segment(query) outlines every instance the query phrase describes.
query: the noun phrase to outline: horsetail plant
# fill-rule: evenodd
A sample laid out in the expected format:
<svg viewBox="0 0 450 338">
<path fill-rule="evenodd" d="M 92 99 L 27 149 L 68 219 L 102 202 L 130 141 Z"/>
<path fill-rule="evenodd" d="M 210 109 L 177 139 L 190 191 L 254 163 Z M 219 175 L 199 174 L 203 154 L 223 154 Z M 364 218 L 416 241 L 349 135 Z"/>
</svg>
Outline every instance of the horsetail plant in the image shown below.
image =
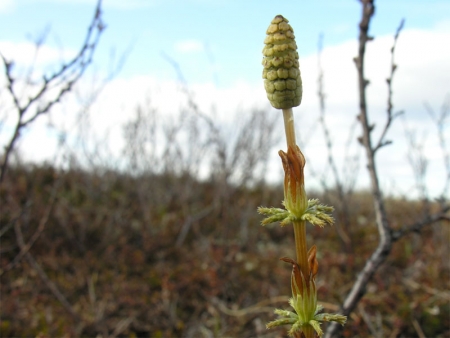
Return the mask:
<svg viewBox="0 0 450 338">
<path fill-rule="evenodd" d="M 266 32 L 265 45 L 263 52 L 263 71 L 264 85 L 269 101 L 274 108 L 282 109 L 287 143 L 287 152 L 279 151 L 285 175 L 284 180 L 284 208 L 273 208 L 259 207 L 258 212 L 266 217 L 262 222 L 262 226 L 279 221 L 281 226 L 293 223 L 295 240 L 296 260 L 285 257 L 280 259 L 292 265 L 291 282 L 292 297 L 289 302 L 295 312 L 277 309 L 275 313 L 281 317 L 267 324 L 267 329 L 282 325 L 291 325 L 288 335 L 296 337 L 313 338 L 317 336 L 321 337 L 323 333 L 320 326 L 322 322 L 334 321 L 344 325 L 347 317 L 337 314 L 321 313 L 323 307 L 317 304 L 317 293 L 315 281 L 318 270 L 318 262 L 316 256 L 317 248 L 314 244 L 308 250 L 306 240 L 306 222 L 322 227 L 327 224 L 333 224 L 334 220 L 330 214 L 334 208 L 320 204 L 317 199 L 308 200 L 305 193 L 304 176 L 305 158 L 296 143 L 292 108 L 300 105 L 302 97 L 302 83 L 299 65 L 299 58 L 293 30 L 286 19 L 281 15 L 277 15 L 272 21 Z"/>
</svg>

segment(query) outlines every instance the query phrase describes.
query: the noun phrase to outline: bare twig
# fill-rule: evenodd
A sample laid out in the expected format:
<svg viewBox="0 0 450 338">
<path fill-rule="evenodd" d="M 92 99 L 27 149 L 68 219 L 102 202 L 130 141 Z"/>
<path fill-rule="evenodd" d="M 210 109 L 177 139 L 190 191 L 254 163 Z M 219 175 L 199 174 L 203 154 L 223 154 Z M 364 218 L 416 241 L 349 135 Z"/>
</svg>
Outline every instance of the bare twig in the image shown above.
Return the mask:
<svg viewBox="0 0 450 338">
<path fill-rule="evenodd" d="M 395 50 L 399 35 L 404 25 L 404 19 L 402 19 L 394 37 L 394 41 L 393 45 L 391 49 L 391 54 L 390 75 L 386 80 L 388 87 L 387 113 L 386 122 L 377 144 L 374 149 L 374 153 L 384 146 L 388 145 L 393 142 L 389 140 L 385 140 L 385 137 L 394 119 L 404 113 L 400 111 L 393 114 L 393 107 L 392 98 L 393 94 L 392 87 L 392 83 L 393 79 L 397 66 L 394 61 Z"/>
<path fill-rule="evenodd" d="M 417 290 L 422 290 L 426 292 L 431 295 L 433 295 L 437 297 L 445 302 L 450 302 L 450 292 L 448 291 L 439 290 L 427 286 L 422 283 L 418 283 L 411 279 L 404 278 L 402 281 L 404 285 L 410 286 L 412 290 L 416 291 Z"/>
<path fill-rule="evenodd" d="M 179 233 L 176 241 L 175 244 L 176 247 L 180 247 L 183 243 L 187 235 L 192 224 L 199 221 L 200 220 L 205 217 L 213 211 L 216 206 L 212 204 L 200 211 L 196 214 L 192 215 L 188 215 L 187 218 L 181 227 L 181 229 Z"/>
<path fill-rule="evenodd" d="M 120 320 L 117 324 L 113 332 L 109 337 L 110 338 L 114 338 L 118 336 L 126 330 L 128 329 L 135 319 L 133 316 L 130 316 L 125 319 Z"/>
<path fill-rule="evenodd" d="M 333 154 L 333 144 L 331 138 L 330 132 L 326 123 L 325 116 L 326 109 L 325 108 L 325 102 L 326 94 L 324 93 L 323 76 L 324 78 L 323 70 L 321 62 L 321 57 L 323 46 L 323 35 L 321 34 L 319 38 L 318 47 L 318 69 L 319 73 L 317 81 L 318 85 L 318 90 L 317 94 L 319 99 L 320 115 L 319 120 L 323 130 L 327 148 L 328 152 L 328 163 L 332 170 L 335 180 L 336 187 L 338 190 L 340 197 L 344 195 L 343 191 L 343 187 L 339 175 L 334 159 Z"/>
<path fill-rule="evenodd" d="M 323 34 L 319 35 L 318 50 L 318 69 L 319 73 L 317 81 L 318 83 L 318 90 L 317 94 L 319 99 L 320 113 L 319 120 L 323 130 L 328 153 L 328 163 L 332 171 L 335 181 L 335 188 L 338 194 L 342 211 L 342 216 L 344 227 L 338 222 L 335 223 L 336 230 L 341 240 L 346 251 L 348 252 L 351 247 L 351 240 L 344 228 L 348 227 L 349 221 L 349 213 L 346 193 L 344 192 L 344 188 L 334 159 L 333 150 L 333 144 L 331 138 L 329 129 L 326 123 L 325 116 L 326 109 L 325 108 L 325 100 L 326 96 L 324 92 L 323 77 L 324 77 L 322 64 L 321 62 L 321 58 L 323 47 Z"/>
<path fill-rule="evenodd" d="M 412 232 L 420 232 L 424 227 L 439 221 L 445 221 L 450 222 L 450 214 L 448 213 L 450 209 L 450 204 L 446 203 L 448 204 L 442 208 L 441 211 L 432 215 L 426 215 L 422 220 L 415 223 L 403 226 L 401 229 L 397 230 L 391 232 L 392 241 L 397 241 L 408 234 Z"/>
<path fill-rule="evenodd" d="M 417 190 L 420 195 L 420 197 L 427 206 L 429 201 L 427 186 L 425 180 L 429 162 L 426 156 L 424 147 L 425 143 L 426 135 L 423 135 L 423 139 L 419 140 L 415 131 L 408 128 L 406 123 L 406 119 L 403 119 L 405 134 L 407 140 L 409 144 L 408 152 L 407 157 L 413 171 Z"/>
<path fill-rule="evenodd" d="M 28 253 L 32 246 L 36 241 L 42 233 L 48 221 L 54 205 L 56 201 L 56 194 L 57 188 L 60 184 L 56 184 L 52 190 L 52 194 L 51 195 L 49 204 L 47 207 L 43 217 L 42 217 L 36 230 L 29 240 L 27 244 L 21 245 L 19 238 L 18 240 L 20 249 L 21 249 L 19 253 L 4 269 L 0 270 L 0 276 L 6 272 L 10 270 Z M 17 222 L 14 223 L 17 224 Z"/>
<path fill-rule="evenodd" d="M 375 11 L 374 0 L 360 0 L 362 7 L 362 17 L 359 26 L 359 47 L 358 56 L 354 59 L 358 73 L 359 103 L 360 111 L 358 119 L 362 126 L 363 133 L 359 140 L 365 149 L 368 165 L 367 165 L 371 182 L 371 188 L 377 227 L 380 238 L 376 249 L 366 263 L 359 275 L 350 292 L 345 299 L 342 308 L 343 315 L 349 315 L 366 292 L 365 288 L 368 282 L 380 266 L 386 259 L 391 251 L 393 243 L 410 232 L 415 231 L 419 231 L 424 227 L 440 220 L 448 220 L 449 216 L 447 214 L 449 206 L 444 207 L 437 213 L 430 216 L 429 214 L 420 221 L 414 224 L 406 226 L 400 230 L 394 231 L 390 228 L 381 191 L 378 180 L 378 176 L 376 168 L 375 155 L 376 151 L 390 142 L 383 140 L 393 120 L 398 114 L 392 114 L 392 80 L 396 67 L 393 61 L 393 57 L 396 43 L 403 24 L 403 20 L 396 32 L 394 41 L 394 45 L 391 51 L 392 56 L 391 63 L 391 73 L 388 79 L 388 107 L 387 111 L 388 115 L 386 124 L 378 142 L 374 147 L 372 144 L 372 131 L 374 126 L 369 123 L 368 111 L 366 101 L 366 88 L 369 83 L 364 74 L 364 62 L 366 43 L 374 39 L 368 35 L 370 22 Z M 340 330 L 339 326 L 333 323 L 329 326 L 325 336 L 329 338 L 336 336 Z M 441 202 L 441 206 L 445 205 Z"/>
<path fill-rule="evenodd" d="M 416 331 L 417 334 L 419 338 L 426 338 L 426 337 L 420 325 L 416 319 L 414 318 L 412 321 L 413 326 Z"/>
<path fill-rule="evenodd" d="M 450 116 L 450 94 L 447 94 L 443 104 L 439 115 L 435 114 L 431 106 L 427 103 L 425 103 L 425 107 L 428 113 L 431 117 L 435 123 L 437 128 L 440 146 L 443 157 L 444 165 L 446 172 L 446 176 L 445 183 L 441 186 L 443 186 L 441 196 L 448 196 L 448 192 L 450 188 L 450 153 L 447 144 L 444 131 L 445 129 L 445 124 L 447 123 Z"/>
<path fill-rule="evenodd" d="M 181 91 L 186 97 L 188 101 L 188 106 L 193 112 L 204 120 L 210 130 L 211 140 L 212 143 L 217 145 L 219 156 L 223 161 L 226 157 L 226 142 L 222 139 L 219 127 L 212 117 L 210 117 L 201 111 L 197 103 L 195 102 L 193 94 L 189 88 L 188 84 L 178 63 L 178 62 L 165 53 L 162 53 L 162 55 L 166 60 L 172 66 L 176 72 L 179 81 L 181 85 Z"/>
<path fill-rule="evenodd" d="M 240 127 L 233 129 L 234 140 L 231 143 L 224 134 L 218 120 L 201 109 L 198 105 L 178 62 L 165 53 L 161 54 L 174 69 L 177 75 L 181 88 L 181 92 L 185 95 L 189 109 L 206 124 L 208 132 L 207 144 L 215 147 L 213 160 L 216 161 L 212 166 L 214 170 L 218 170 L 218 175 L 223 182 L 227 182 L 234 173 L 232 179 L 236 179 L 236 175 L 237 171 L 233 169 L 240 164 L 242 169 L 239 173 L 239 179 L 233 181 L 238 183 L 238 186 L 244 186 L 254 175 L 254 170 L 257 165 L 267 162 L 267 158 L 271 145 L 275 143 L 275 130 L 276 126 L 275 122 L 276 116 L 267 117 L 264 109 L 254 109 L 248 114 L 249 118 L 244 120 L 239 116 L 239 123 L 234 124 Z"/>
<path fill-rule="evenodd" d="M 370 332 L 373 337 L 378 338 L 381 336 L 378 333 L 378 332 L 372 323 L 371 319 L 365 310 L 364 306 L 360 303 L 358 306 L 358 310 L 361 315 L 361 316 Z"/>
<path fill-rule="evenodd" d="M 44 75 L 38 89 L 24 101 L 17 92 L 16 85 L 16 80 L 12 73 L 14 63 L 6 59 L 4 55 L 0 53 L 5 68 L 5 72 L 7 83 L 7 89 L 13 101 L 14 107 L 18 115 L 17 121 L 10 139 L 5 148 L 5 152 L 0 167 L 0 183 L 4 180 L 9 158 L 22 131 L 25 127 L 34 121 L 40 116 L 49 112 L 53 106 L 59 102 L 69 92 L 82 76 L 88 66 L 92 61 L 94 52 L 98 44 L 100 36 L 105 27 L 102 19 L 101 0 L 98 0 L 94 15 L 85 38 L 85 40 L 79 52 L 72 60 L 67 63 L 62 64 L 59 70 L 48 76 Z M 57 93 L 49 97 L 53 92 Z"/>
<path fill-rule="evenodd" d="M 390 229 L 379 183 L 378 178 L 375 161 L 375 153 L 371 138 L 371 133 L 374 126 L 370 124 L 368 114 L 366 99 L 366 88 L 369 82 L 365 77 L 365 67 L 364 62 L 366 46 L 367 42 L 373 39 L 368 33 L 370 22 L 375 11 L 374 0 L 361 0 L 362 8 L 361 20 L 359 26 L 359 42 L 358 55 L 354 60 L 358 73 L 359 103 L 360 112 L 358 118 L 363 130 L 363 134 L 359 139 L 366 152 L 367 163 L 371 184 L 377 228 L 380 237 L 379 244 L 375 251 L 366 263 L 363 269 L 358 276 L 350 292 L 345 299 L 342 309 L 343 315 L 349 315 L 364 294 L 366 285 L 380 265 L 384 262 L 392 247 L 392 240 L 390 234 Z M 333 323 L 327 328 L 326 337 L 332 337 L 336 335 L 340 328 Z"/>
<path fill-rule="evenodd" d="M 45 272 L 33 257 L 30 252 L 26 251 L 25 244 L 23 236 L 19 222 L 15 224 L 16 237 L 22 253 L 22 251 L 26 252 L 24 255 L 28 262 L 31 266 L 36 272 L 47 287 L 51 292 L 58 300 L 65 309 L 72 317 L 76 322 L 81 322 L 81 318 L 76 312 L 72 306 L 58 288 L 49 278 Z"/>
<path fill-rule="evenodd" d="M 371 138 L 371 133 L 374 126 L 370 124 L 369 119 L 366 100 L 366 88 L 369 83 L 364 74 L 365 69 L 364 63 L 365 51 L 367 42 L 374 39 L 368 35 L 370 21 L 375 10 L 374 0 L 361 0 L 362 6 L 362 18 L 360 23 L 359 46 L 358 56 L 354 59 L 358 71 L 359 99 L 360 112 L 358 118 L 362 126 L 363 134 L 360 140 L 366 151 L 367 164 L 370 177 L 372 191 L 377 225 L 380 236 L 380 245 L 377 251 L 384 252 L 386 247 L 390 246 L 390 240 L 388 236 L 389 232 L 389 226 L 386 214 L 385 208 L 379 183 L 375 160 L 375 153 Z"/>
<path fill-rule="evenodd" d="M 356 183 L 358 175 L 360 164 L 360 154 L 358 150 L 354 154 L 350 154 L 350 148 L 355 138 L 354 136 L 357 128 L 358 122 L 355 118 L 355 120 L 350 127 L 348 138 L 346 142 L 345 149 L 344 161 L 345 165 L 343 169 L 344 180 L 344 184 L 346 188 L 346 193 L 350 195 L 352 194 L 355 188 Z"/>
</svg>

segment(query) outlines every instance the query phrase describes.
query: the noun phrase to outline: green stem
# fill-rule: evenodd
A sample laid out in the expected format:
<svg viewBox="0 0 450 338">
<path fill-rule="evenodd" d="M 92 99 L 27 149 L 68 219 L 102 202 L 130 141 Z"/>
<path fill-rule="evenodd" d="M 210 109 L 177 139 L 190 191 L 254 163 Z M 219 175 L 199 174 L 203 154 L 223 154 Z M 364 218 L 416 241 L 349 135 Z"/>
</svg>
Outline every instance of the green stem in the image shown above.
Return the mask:
<svg viewBox="0 0 450 338">
<path fill-rule="evenodd" d="M 283 114 L 285 130 L 287 145 L 289 149 L 289 145 L 290 146 L 295 148 L 296 144 L 295 130 L 294 125 L 294 120 L 292 107 L 288 109 L 283 109 Z"/>
<path fill-rule="evenodd" d="M 295 237 L 295 241 L 297 261 L 299 265 L 304 277 L 307 282 L 307 285 L 309 285 L 309 268 L 307 260 L 306 230 L 306 222 L 302 221 L 297 221 L 293 223 Z M 295 133 L 293 112 L 292 107 L 288 109 L 283 109 L 283 114 L 287 146 L 295 148 L 296 144 L 296 140 Z"/>
<path fill-rule="evenodd" d="M 310 275 L 308 262 L 307 259 L 307 255 L 306 232 L 306 221 L 294 221 L 293 223 L 295 239 L 296 254 L 297 258 L 297 262 L 308 286 L 309 284 L 309 275 Z"/>
<path fill-rule="evenodd" d="M 305 337 L 306 338 L 314 338 L 316 337 L 316 333 L 313 327 L 309 325 L 307 325 L 303 327 L 303 333 Z"/>
</svg>

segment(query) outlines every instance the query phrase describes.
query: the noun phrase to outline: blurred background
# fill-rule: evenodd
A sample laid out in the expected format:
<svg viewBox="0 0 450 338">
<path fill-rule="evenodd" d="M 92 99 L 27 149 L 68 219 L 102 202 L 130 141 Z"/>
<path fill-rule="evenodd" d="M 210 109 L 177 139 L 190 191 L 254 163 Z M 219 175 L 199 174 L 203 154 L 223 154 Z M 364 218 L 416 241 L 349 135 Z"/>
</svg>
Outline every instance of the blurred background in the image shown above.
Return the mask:
<svg viewBox="0 0 450 338">
<path fill-rule="evenodd" d="M 307 159 L 305 178 L 307 194 L 335 207 L 336 226 L 324 229 L 308 228 L 309 241 L 317 244 L 319 264 L 318 293 L 327 312 L 337 311 L 378 240 L 364 150 L 359 143 L 357 71 L 353 59 L 357 54 L 361 4 L 356 1 L 321 1 L 313 3 L 254 1 L 128 1 L 104 0 L 99 11 L 95 0 L 8 0 L 0 2 L 0 138 L 2 161 L 0 233 L 1 255 L 1 336 L 132 337 L 276 337 L 286 335 L 285 330 L 265 330 L 265 324 L 274 318 L 273 309 L 288 307 L 291 268 L 277 259 L 294 255 L 292 228 L 262 227 L 256 209 L 259 205 L 279 207 L 283 198 L 282 185 L 283 171 L 277 151 L 285 148 L 281 112 L 271 107 L 263 89 L 261 55 L 266 29 L 276 14 L 288 17 L 296 35 L 304 90 L 302 105 L 294 109 L 299 144 Z M 383 133 L 388 105 L 388 85 L 392 61 L 398 66 L 391 82 L 393 113 L 399 113 L 385 135 L 393 143 L 377 152 L 377 168 L 392 229 L 401 229 L 438 209 L 437 198 L 448 199 L 449 173 L 450 47 L 450 4 L 446 1 L 379 1 L 369 32 L 375 38 L 367 46 L 365 72 L 370 84 L 367 88 L 369 115 L 374 126 L 375 140 Z M 350 337 L 450 337 L 449 230 L 444 220 L 395 242 L 391 255 L 372 280 L 342 334 Z M 395 34 L 403 18 L 405 23 L 395 46 L 394 62 L 391 53 Z"/>
</svg>

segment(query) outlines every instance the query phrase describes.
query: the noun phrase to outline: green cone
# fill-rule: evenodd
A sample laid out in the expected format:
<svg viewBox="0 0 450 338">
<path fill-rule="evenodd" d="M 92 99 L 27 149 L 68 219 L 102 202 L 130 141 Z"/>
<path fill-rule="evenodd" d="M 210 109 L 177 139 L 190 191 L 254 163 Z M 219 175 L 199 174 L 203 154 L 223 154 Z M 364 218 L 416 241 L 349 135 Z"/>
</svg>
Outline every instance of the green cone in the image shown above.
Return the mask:
<svg viewBox="0 0 450 338">
<path fill-rule="evenodd" d="M 266 32 L 265 45 L 263 52 L 264 57 L 262 63 L 264 67 L 263 72 L 264 83 L 268 98 L 274 108 L 281 109 L 291 108 L 300 105 L 302 96 L 302 83 L 300 75 L 297 47 L 292 27 L 288 24 L 288 20 L 281 15 L 277 15 L 272 21 Z"/>
</svg>

